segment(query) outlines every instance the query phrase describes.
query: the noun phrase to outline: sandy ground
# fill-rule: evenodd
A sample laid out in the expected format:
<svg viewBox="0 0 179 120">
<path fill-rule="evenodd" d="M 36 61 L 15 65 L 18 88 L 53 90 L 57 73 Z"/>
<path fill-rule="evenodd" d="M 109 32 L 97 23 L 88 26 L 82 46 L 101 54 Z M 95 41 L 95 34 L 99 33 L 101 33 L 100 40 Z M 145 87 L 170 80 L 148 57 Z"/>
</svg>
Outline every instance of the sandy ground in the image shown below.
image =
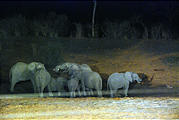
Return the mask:
<svg viewBox="0 0 179 120">
<path fill-rule="evenodd" d="M 6 95 L 0 96 L 0 119 L 122 119 L 175 119 L 179 119 L 179 97 L 164 97 L 166 96 L 160 97 L 133 97 L 117 98 L 101 97 L 103 98 L 95 97 L 89 97 L 71 98 L 67 98 L 51 97 L 40 98 L 36 96 L 33 97 L 29 95 L 23 94 L 25 95 L 19 94 L 14 94 L 12 95 Z"/>
</svg>

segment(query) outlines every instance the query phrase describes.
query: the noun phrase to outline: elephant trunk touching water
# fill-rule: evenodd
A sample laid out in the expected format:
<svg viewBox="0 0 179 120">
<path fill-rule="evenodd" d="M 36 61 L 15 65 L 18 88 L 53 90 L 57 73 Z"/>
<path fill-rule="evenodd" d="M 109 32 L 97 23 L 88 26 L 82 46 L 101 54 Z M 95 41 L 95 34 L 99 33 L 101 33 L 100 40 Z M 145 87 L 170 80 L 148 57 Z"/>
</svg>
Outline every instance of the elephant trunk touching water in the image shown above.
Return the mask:
<svg viewBox="0 0 179 120">
<path fill-rule="evenodd" d="M 9 73 L 10 83 L 11 84 L 10 91 L 13 92 L 14 90 L 14 88 L 16 84 L 17 83 L 21 81 L 31 80 L 32 84 L 33 84 L 34 92 L 36 92 L 36 84 L 34 82 L 34 75 L 38 70 L 46 68 L 43 66 L 45 65 L 39 62 L 32 62 L 29 64 L 27 64 L 23 62 L 18 62 L 12 66 Z"/>
<path fill-rule="evenodd" d="M 119 88 L 123 88 L 124 90 L 124 95 L 127 96 L 129 85 L 129 83 L 136 81 L 139 83 L 143 80 L 139 78 L 138 74 L 131 72 L 127 72 L 125 73 L 114 73 L 110 75 L 107 82 L 107 86 L 109 87 L 110 91 L 111 98 L 112 97 L 114 97 L 113 93 L 114 94 L 115 94 Z"/>
</svg>

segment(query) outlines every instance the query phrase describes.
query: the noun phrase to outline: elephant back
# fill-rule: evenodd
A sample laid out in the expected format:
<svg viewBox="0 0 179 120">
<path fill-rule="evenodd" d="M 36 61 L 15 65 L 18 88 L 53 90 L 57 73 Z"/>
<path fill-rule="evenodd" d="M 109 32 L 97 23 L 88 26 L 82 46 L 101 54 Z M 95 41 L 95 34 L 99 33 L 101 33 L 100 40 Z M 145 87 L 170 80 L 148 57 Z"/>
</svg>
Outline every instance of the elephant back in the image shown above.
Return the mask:
<svg viewBox="0 0 179 120">
<path fill-rule="evenodd" d="M 114 73 L 110 75 L 108 79 L 108 81 L 115 81 L 124 80 L 124 73 Z"/>
<path fill-rule="evenodd" d="M 51 80 L 51 76 L 47 70 L 45 69 L 41 69 L 39 70 L 35 73 L 35 77 L 36 81 L 40 81 L 41 84 L 46 84 L 47 85 Z"/>
<path fill-rule="evenodd" d="M 83 70 L 92 71 L 92 69 L 86 64 L 82 64 L 81 66 L 80 64 L 80 69 Z"/>
</svg>

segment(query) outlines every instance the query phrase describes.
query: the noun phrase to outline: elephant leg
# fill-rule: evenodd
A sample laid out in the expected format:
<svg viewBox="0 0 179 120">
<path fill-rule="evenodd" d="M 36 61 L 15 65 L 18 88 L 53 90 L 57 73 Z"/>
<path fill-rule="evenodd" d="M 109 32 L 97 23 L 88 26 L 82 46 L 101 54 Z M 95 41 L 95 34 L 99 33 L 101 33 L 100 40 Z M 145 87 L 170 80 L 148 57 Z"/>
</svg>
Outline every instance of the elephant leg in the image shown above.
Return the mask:
<svg viewBox="0 0 179 120">
<path fill-rule="evenodd" d="M 76 97 L 76 94 L 74 90 L 73 93 L 74 96 L 72 97 Z"/>
<path fill-rule="evenodd" d="M 110 90 L 110 97 L 113 98 L 114 96 L 113 97 L 113 92 L 114 91 Z"/>
<path fill-rule="evenodd" d="M 12 79 L 11 84 L 11 86 L 10 91 L 13 92 L 14 92 L 14 87 L 16 83 L 16 81 L 15 83 Z"/>
<path fill-rule="evenodd" d="M 58 92 L 58 96 L 61 96 L 61 92 Z"/>
<path fill-rule="evenodd" d="M 97 90 L 98 96 L 98 97 L 102 97 L 102 93 L 101 90 Z"/>
<path fill-rule="evenodd" d="M 110 90 L 111 94 L 110 94 L 112 98 L 113 98 L 117 91 L 118 90 Z"/>
<path fill-rule="evenodd" d="M 83 95 L 86 96 L 87 95 L 85 89 L 85 85 L 83 80 L 81 80 L 82 89 L 83 91 Z"/>
<path fill-rule="evenodd" d="M 40 97 L 43 97 L 43 92 L 41 92 L 40 95 Z"/>
<path fill-rule="evenodd" d="M 80 95 L 81 97 L 80 87 L 78 85 L 77 89 L 79 97 Z"/>
<path fill-rule="evenodd" d="M 50 85 L 46 86 L 48 87 L 49 95 L 49 96 L 53 96 L 53 95 Z"/>
<path fill-rule="evenodd" d="M 91 96 L 89 95 L 92 95 L 90 93 L 90 89 L 89 88 L 85 88 L 87 95 Z"/>
<path fill-rule="evenodd" d="M 31 80 L 34 90 L 34 93 L 38 92 L 37 91 L 37 86 L 35 84 L 34 80 Z"/>
<path fill-rule="evenodd" d="M 91 88 L 90 91 L 91 95 L 94 95 L 93 90 Z"/>
<path fill-rule="evenodd" d="M 125 97 L 129 96 L 127 95 L 128 91 L 128 87 L 126 88 L 124 88 L 124 93 Z"/>
<path fill-rule="evenodd" d="M 43 90 L 44 90 L 41 86 L 40 93 L 40 97 L 43 97 Z"/>
<path fill-rule="evenodd" d="M 70 95 L 71 99 L 73 96 L 73 92 L 71 90 Z"/>
</svg>

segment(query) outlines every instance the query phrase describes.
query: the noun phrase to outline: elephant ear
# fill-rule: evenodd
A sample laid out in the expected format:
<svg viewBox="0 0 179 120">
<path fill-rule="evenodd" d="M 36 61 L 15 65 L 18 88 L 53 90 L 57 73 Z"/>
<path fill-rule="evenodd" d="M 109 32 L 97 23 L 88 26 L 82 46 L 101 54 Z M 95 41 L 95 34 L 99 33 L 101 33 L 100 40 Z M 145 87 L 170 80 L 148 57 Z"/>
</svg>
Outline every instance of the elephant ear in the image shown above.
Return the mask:
<svg viewBox="0 0 179 120">
<path fill-rule="evenodd" d="M 132 82 L 133 81 L 132 76 L 132 72 L 126 72 L 125 75 L 125 79 L 129 81 L 130 82 Z"/>
<path fill-rule="evenodd" d="M 37 70 L 41 69 L 45 69 L 45 68 L 44 64 L 40 63 L 36 63 L 36 68 Z"/>
<path fill-rule="evenodd" d="M 28 70 L 34 73 L 36 66 L 35 62 L 33 62 L 28 65 Z"/>
</svg>

